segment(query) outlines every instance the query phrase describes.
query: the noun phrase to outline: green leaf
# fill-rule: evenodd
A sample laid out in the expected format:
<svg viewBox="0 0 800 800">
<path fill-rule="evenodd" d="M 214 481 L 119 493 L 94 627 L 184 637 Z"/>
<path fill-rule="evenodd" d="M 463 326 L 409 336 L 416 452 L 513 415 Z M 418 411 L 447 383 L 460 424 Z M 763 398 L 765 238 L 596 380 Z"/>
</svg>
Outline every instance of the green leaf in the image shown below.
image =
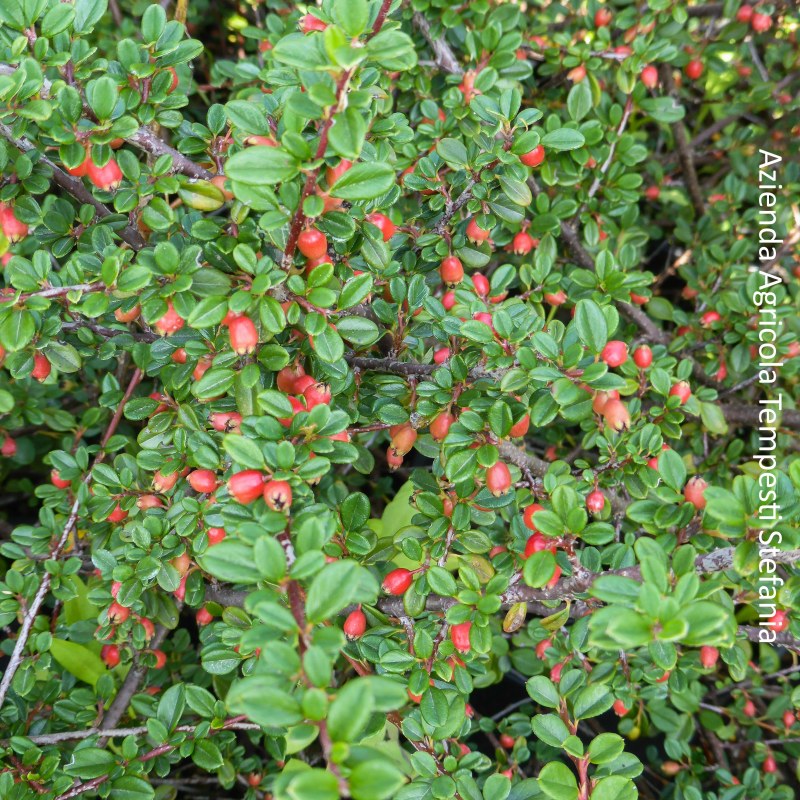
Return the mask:
<svg viewBox="0 0 800 800">
<path fill-rule="evenodd" d="M 556 562 L 555 556 L 548 550 L 543 550 L 533 554 L 525 560 L 523 571 L 524 580 L 527 585 L 533 588 L 540 588 L 544 586 L 552 579 L 555 572 Z"/>
<path fill-rule="evenodd" d="M 183 684 L 178 683 L 171 686 L 164 692 L 158 704 L 157 715 L 158 720 L 171 732 L 179 723 L 186 705 L 185 696 L 185 692 Z"/>
<path fill-rule="evenodd" d="M 541 142 L 546 149 L 560 151 L 572 150 L 582 147 L 585 143 L 585 138 L 579 131 L 566 128 L 562 128 L 544 135 Z"/>
<path fill-rule="evenodd" d="M 610 733 L 602 733 L 592 740 L 589 746 L 588 751 L 590 762 L 596 764 L 604 764 L 614 761 L 624 750 L 624 740 L 618 734 Z"/>
<path fill-rule="evenodd" d="M 542 768 L 537 781 L 540 789 L 545 795 L 553 800 L 577 800 L 578 788 L 575 776 L 567 766 L 560 762 L 555 761 L 547 764 Z"/>
<path fill-rule="evenodd" d="M 722 605 L 709 601 L 694 601 L 682 609 L 682 617 L 689 627 L 689 631 L 682 639 L 683 643 L 692 646 L 712 645 L 725 647 L 733 645 L 736 632 L 736 620 L 732 613 Z"/>
<path fill-rule="evenodd" d="M 118 97 L 118 89 L 115 81 L 110 76 L 103 76 L 95 80 L 89 81 L 86 87 L 86 91 L 87 101 L 97 117 L 101 120 L 109 119 L 116 105 Z"/>
<path fill-rule="evenodd" d="M 331 618 L 347 606 L 354 603 L 372 603 L 376 601 L 379 587 L 376 580 L 368 570 L 352 560 L 342 559 L 328 564 L 316 575 L 308 592 L 306 603 L 306 613 L 310 622 L 317 623 Z"/>
<path fill-rule="evenodd" d="M 498 180 L 506 197 L 517 206 L 528 207 L 532 202 L 532 193 L 526 182 L 512 179 L 499 175 Z"/>
<path fill-rule="evenodd" d="M 290 180 L 298 174 L 299 168 L 297 163 L 293 156 L 280 148 L 261 145 L 249 147 L 236 153 L 227 160 L 225 167 L 226 174 L 229 178 L 242 184 L 255 186 L 279 183 Z"/>
<path fill-rule="evenodd" d="M 155 795 L 154 789 L 145 779 L 131 775 L 127 775 L 113 781 L 111 785 L 110 797 L 112 797 L 116 800 L 152 800 Z"/>
<path fill-rule="evenodd" d="M 452 138 L 444 138 L 436 145 L 436 151 L 450 168 L 457 169 L 462 169 L 466 167 L 468 163 L 468 153 L 466 147 L 460 140 Z"/>
<path fill-rule="evenodd" d="M 391 165 L 386 163 L 372 162 L 356 164 L 352 167 L 337 180 L 330 192 L 332 196 L 351 201 L 372 200 L 388 192 L 396 183 L 395 172 Z"/>
<path fill-rule="evenodd" d="M 350 796 L 355 800 L 387 800 L 394 797 L 397 791 L 405 782 L 405 776 L 396 766 L 387 761 L 373 758 L 357 765 L 352 771 L 348 779 L 350 790 Z"/>
<path fill-rule="evenodd" d="M 82 363 L 81 358 L 76 348 L 69 344 L 55 342 L 51 342 L 45 347 L 43 351 L 50 363 L 62 373 L 71 373 L 79 370 Z"/>
<path fill-rule="evenodd" d="M 341 797 L 336 776 L 329 771 L 321 769 L 305 769 L 296 773 L 291 779 L 286 790 L 285 797 L 289 800 L 337 800 Z"/>
<path fill-rule="evenodd" d="M 193 308 L 186 321 L 189 326 L 195 329 L 211 328 L 220 324 L 227 313 L 228 309 L 227 297 L 204 297 Z"/>
<path fill-rule="evenodd" d="M 550 679 L 541 675 L 530 678 L 526 684 L 526 689 L 530 697 L 537 703 L 545 707 L 555 709 L 559 708 L 560 702 L 560 696 L 555 685 Z"/>
<path fill-rule="evenodd" d="M 555 714 L 538 714 L 531 720 L 531 727 L 534 734 L 539 740 L 552 747 L 561 747 L 564 742 L 570 735 L 569 729 L 560 717 Z"/>
<path fill-rule="evenodd" d="M 114 755 L 106 750 L 95 747 L 83 747 L 73 751 L 69 761 L 62 767 L 68 775 L 88 780 L 108 774 L 116 764 L 116 759 Z"/>
<path fill-rule="evenodd" d="M 359 36 L 366 28 L 369 18 L 369 10 L 366 0 L 334 0 L 332 14 L 335 23 L 344 29 L 349 36 L 354 37 Z"/>
<path fill-rule="evenodd" d="M 372 694 L 369 683 L 361 679 L 353 679 L 344 685 L 337 694 L 329 709 L 328 716 L 328 731 L 333 742 L 356 742 L 366 727 L 374 709 Z"/>
<path fill-rule="evenodd" d="M 700 414 L 704 427 L 711 433 L 719 435 L 725 435 L 728 431 L 728 425 L 721 407 L 718 402 L 700 402 Z"/>
<path fill-rule="evenodd" d="M 53 638 L 50 644 L 50 653 L 57 662 L 72 675 L 91 686 L 95 686 L 100 677 L 108 673 L 105 665 L 99 656 L 86 646 L 73 642 L 57 638 Z"/>
<path fill-rule="evenodd" d="M 613 775 L 599 779 L 591 794 L 591 800 L 635 800 L 639 796 L 634 782 L 629 778 L 619 775 Z"/>
<path fill-rule="evenodd" d="M 261 573 L 254 563 L 253 546 L 227 538 L 205 551 L 207 552 L 198 558 L 198 562 L 204 570 L 220 580 L 235 583 L 242 583 L 249 584 L 256 583 L 262 579 Z"/>
<path fill-rule="evenodd" d="M 226 452 L 236 464 L 248 469 L 262 469 L 265 465 L 264 456 L 259 446 L 252 440 L 238 434 L 228 434 L 224 437 L 223 446 Z M 291 407 L 289 407 L 288 413 L 284 414 L 287 416 L 291 414 Z"/>
<path fill-rule="evenodd" d="M 666 484 L 676 492 L 681 492 L 686 481 L 686 468 L 682 458 L 675 450 L 666 450 L 661 453 L 658 459 L 658 463 L 659 473 Z"/>
<path fill-rule="evenodd" d="M 598 716 L 611 708 L 614 702 L 614 697 L 607 686 L 602 684 L 591 684 L 580 691 L 573 701 L 573 716 L 578 720 Z"/>
<path fill-rule="evenodd" d="M 224 763 L 222 755 L 216 744 L 207 739 L 196 739 L 192 755 L 192 759 L 196 765 L 205 770 L 210 771 L 219 769 Z"/>
<path fill-rule="evenodd" d="M 580 81 L 573 86 L 568 95 L 567 100 L 567 107 L 569 115 L 573 121 L 580 121 L 591 110 L 593 103 L 591 89 L 588 81 Z"/>
<path fill-rule="evenodd" d="M 643 615 L 631 609 L 614 606 L 609 606 L 594 613 L 590 620 L 590 640 L 595 645 L 605 649 L 627 649 L 641 646 L 653 640 L 652 623 Z"/>
<path fill-rule="evenodd" d="M 608 340 L 608 329 L 605 316 L 599 306 L 594 301 L 587 299 L 580 299 L 576 305 L 574 320 L 578 335 L 582 343 L 593 353 L 600 353 Z"/>
<path fill-rule="evenodd" d="M 272 678 L 261 676 L 249 676 L 234 683 L 227 695 L 226 702 L 228 709 L 235 714 L 244 714 L 254 722 L 265 727 L 284 727 L 299 723 L 303 718 L 302 711 L 296 698 L 287 692 L 275 686 Z M 217 549 L 220 544 L 211 549 Z"/>
<path fill-rule="evenodd" d="M 360 156 L 367 129 L 367 124 L 361 113 L 355 108 L 349 107 L 344 111 L 340 112 L 334 116 L 334 120 L 329 132 L 329 142 L 333 150 L 342 157 L 354 160 Z"/>
</svg>

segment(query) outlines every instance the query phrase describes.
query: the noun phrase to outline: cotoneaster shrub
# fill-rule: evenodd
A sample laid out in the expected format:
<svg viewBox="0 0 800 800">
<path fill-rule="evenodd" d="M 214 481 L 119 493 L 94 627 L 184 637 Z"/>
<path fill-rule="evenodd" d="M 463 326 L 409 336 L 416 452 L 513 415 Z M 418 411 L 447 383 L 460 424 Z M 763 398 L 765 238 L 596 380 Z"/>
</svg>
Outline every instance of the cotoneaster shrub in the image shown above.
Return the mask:
<svg viewBox="0 0 800 800">
<path fill-rule="evenodd" d="M 0 796 L 5 800 L 190 798 L 579 800 L 792 798 L 800 753 L 798 669 L 798 369 L 797 203 L 798 14 L 790 3 L 548 2 L 325 0 L 318 6 L 126 0 L 7 0 L 0 5 L 0 168 L 2 514 Z M 759 627 L 761 470 L 759 424 L 774 430 L 773 468 L 775 613 Z M 775 157 L 774 257 L 759 253 L 762 149 Z M 759 378 L 764 309 L 774 322 L 773 383 Z M 781 400 L 782 412 L 764 420 L 763 402 Z"/>
</svg>

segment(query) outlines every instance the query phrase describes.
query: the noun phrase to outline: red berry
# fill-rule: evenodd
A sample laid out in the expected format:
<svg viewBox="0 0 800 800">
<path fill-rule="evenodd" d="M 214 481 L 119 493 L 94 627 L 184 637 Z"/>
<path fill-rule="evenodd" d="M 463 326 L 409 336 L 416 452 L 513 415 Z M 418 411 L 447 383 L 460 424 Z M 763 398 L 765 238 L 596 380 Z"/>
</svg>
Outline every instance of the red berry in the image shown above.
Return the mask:
<svg viewBox="0 0 800 800">
<path fill-rule="evenodd" d="M 783 713 L 782 719 L 783 723 L 786 728 L 790 728 L 794 725 L 797 720 L 795 715 L 792 711 L 788 710 Z"/>
<path fill-rule="evenodd" d="M 390 429 L 391 441 L 390 448 L 394 455 L 401 457 L 407 454 L 412 448 L 418 436 L 417 431 L 409 424 L 403 424 Z"/>
<path fill-rule="evenodd" d="M 107 614 L 109 621 L 113 624 L 120 624 L 126 621 L 130 614 L 130 609 L 115 601 L 108 608 Z"/>
<path fill-rule="evenodd" d="M 721 320 L 721 315 L 716 311 L 712 310 L 706 312 L 700 317 L 700 321 L 703 327 L 709 327 L 715 323 Z"/>
<path fill-rule="evenodd" d="M 5 237 L 12 243 L 20 241 L 27 235 L 29 230 L 28 225 L 18 220 L 12 207 L 0 203 L 0 229 Z"/>
<path fill-rule="evenodd" d="M 263 485 L 263 496 L 267 505 L 271 510 L 279 512 L 288 512 L 292 504 L 292 490 L 290 485 L 286 481 L 272 480 Z"/>
<path fill-rule="evenodd" d="M 331 388 L 327 383 L 321 382 L 313 382 L 301 391 L 306 402 L 306 406 L 309 410 L 318 405 L 329 405 L 332 398 Z"/>
<path fill-rule="evenodd" d="M 396 568 L 387 574 L 384 579 L 382 585 L 383 590 L 388 594 L 398 596 L 404 594 L 410 586 L 413 580 L 413 573 L 407 569 L 403 568 Z"/>
<path fill-rule="evenodd" d="M 76 167 L 70 168 L 65 166 L 64 169 L 69 174 L 76 177 L 83 177 L 87 175 L 88 167 L 91 162 L 90 154 L 86 153 L 83 161 Z"/>
<path fill-rule="evenodd" d="M 487 278 L 481 273 L 474 273 L 471 277 L 472 284 L 477 294 L 481 297 L 486 297 L 490 290 L 490 284 Z"/>
<path fill-rule="evenodd" d="M 295 393 L 297 391 L 295 387 L 296 381 L 306 374 L 304 368 L 299 364 L 285 367 L 278 372 L 276 378 L 276 383 L 278 390 L 287 394 Z"/>
<path fill-rule="evenodd" d="M 659 78 L 658 77 L 658 71 L 656 67 L 652 65 L 646 65 L 641 73 L 641 79 L 646 88 L 652 89 L 658 85 Z"/>
<path fill-rule="evenodd" d="M 450 626 L 450 637 L 457 651 L 465 653 L 471 650 L 470 640 L 470 630 L 472 625 L 472 621 L 467 621 Z"/>
<path fill-rule="evenodd" d="M 324 31 L 327 27 L 327 23 L 321 20 L 317 17 L 311 14 L 306 14 L 298 20 L 299 29 L 302 33 L 307 34 L 313 31 Z"/>
<path fill-rule="evenodd" d="M 137 499 L 136 504 L 139 509 L 146 510 L 152 508 L 164 508 L 164 502 L 154 494 L 143 494 Z"/>
<path fill-rule="evenodd" d="M 196 616 L 196 621 L 199 626 L 204 626 L 209 624 L 213 619 L 213 615 L 204 607 L 197 611 Z"/>
<path fill-rule="evenodd" d="M 512 438 L 519 438 L 526 435 L 530 426 L 530 414 L 525 414 L 519 421 L 512 426 L 509 432 L 509 436 Z"/>
<path fill-rule="evenodd" d="M 767 624 L 776 632 L 784 632 L 789 626 L 789 617 L 787 611 L 781 609 L 777 609 L 774 614 L 767 619 Z"/>
<path fill-rule="evenodd" d="M 568 299 L 566 294 L 562 289 L 557 292 L 553 293 L 547 293 L 542 296 L 544 300 L 551 305 L 555 306 L 559 306 L 564 304 Z"/>
<path fill-rule="evenodd" d="M 490 231 L 484 229 L 480 227 L 475 219 L 471 218 L 466 227 L 466 236 L 475 243 L 486 241 L 490 235 Z"/>
<path fill-rule="evenodd" d="M 224 528 L 214 527 L 208 529 L 207 534 L 209 546 L 215 545 L 222 541 L 226 536 L 226 532 Z"/>
<path fill-rule="evenodd" d="M 449 311 L 455 306 L 456 302 L 455 292 L 451 290 L 444 293 L 442 297 L 442 303 L 445 309 L 445 310 Z"/>
<path fill-rule="evenodd" d="M 34 362 L 34 366 L 30 376 L 41 382 L 45 380 L 50 374 L 52 368 L 50 362 L 44 354 L 40 353 L 35 353 L 33 358 Z"/>
<path fill-rule="evenodd" d="M 437 441 L 443 440 L 447 435 L 449 429 L 455 420 L 454 415 L 446 411 L 441 411 L 433 420 L 430 424 L 429 428 L 431 436 Z"/>
<path fill-rule="evenodd" d="M 627 714 L 629 710 L 621 699 L 616 699 L 613 705 L 613 710 L 619 717 L 623 717 Z"/>
<path fill-rule="evenodd" d="M 396 226 L 389 217 L 381 213 L 373 213 L 366 216 L 367 221 L 378 227 L 381 231 L 384 241 L 388 242 L 392 237 L 396 231 Z"/>
<path fill-rule="evenodd" d="M 154 669 L 162 669 L 166 665 L 167 659 L 166 654 L 162 650 L 159 649 L 151 651 L 156 660 L 154 667 Z"/>
<path fill-rule="evenodd" d="M 236 354 L 241 355 L 250 354 L 254 352 L 258 343 L 258 333 L 255 325 L 249 317 L 245 316 L 241 316 L 231 320 L 229 327 L 229 335 L 232 349 Z"/>
<path fill-rule="evenodd" d="M 150 619 L 141 617 L 137 619 L 139 623 L 144 629 L 145 633 L 145 640 L 149 642 L 155 633 L 155 628 L 154 624 Z"/>
<path fill-rule="evenodd" d="M 594 23 L 597 28 L 608 26 L 611 22 L 613 16 L 611 11 L 605 7 L 601 7 L 595 12 L 594 19 Z"/>
<path fill-rule="evenodd" d="M 531 252 L 534 247 L 534 240 L 526 231 L 521 231 L 515 235 L 512 241 L 512 249 L 515 254 L 521 255 L 525 255 Z"/>
<path fill-rule="evenodd" d="M 651 365 L 653 358 L 652 350 L 648 345 L 643 345 L 634 350 L 633 357 L 634 363 L 641 369 L 646 369 Z"/>
<path fill-rule="evenodd" d="M 114 645 L 104 645 L 101 650 L 101 658 L 108 668 L 115 668 L 120 662 L 120 654 L 118 646 Z"/>
<path fill-rule="evenodd" d="M 178 601 L 183 602 L 185 599 L 187 575 L 183 575 L 180 580 L 179 587 L 175 590 L 174 595 Z"/>
<path fill-rule="evenodd" d="M 451 353 L 449 348 L 444 347 L 439 349 L 434 352 L 434 362 L 437 364 L 442 364 L 447 361 L 450 357 Z"/>
<path fill-rule="evenodd" d="M 176 69 L 173 67 L 168 67 L 168 71 L 171 73 L 172 77 L 170 88 L 168 89 L 168 93 L 172 93 L 177 87 L 179 83 L 179 78 Z"/>
<path fill-rule="evenodd" d="M 91 183 L 100 189 L 106 191 L 116 188 L 121 182 L 123 175 L 115 159 L 111 158 L 104 166 L 98 166 L 90 159 L 87 169 L 87 175 Z"/>
<path fill-rule="evenodd" d="M 123 510 L 118 503 L 111 512 L 106 519 L 110 522 L 115 523 L 121 522 L 129 516 L 127 511 Z"/>
<path fill-rule="evenodd" d="M 757 12 L 752 14 L 750 22 L 753 31 L 757 33 L 763 33 L 770 29 L 772 25 L 772 19 L 770 15 Z"/>
<path fill-rule="evenodd" d="M 533 531 L 538 531 L 534 522 L 534 514 L 545 509 L 544 507 L 537 503 L 533 503 L 525 508 L 523 514 L 523 521 L 526 527 Z"/>
<path fill-rule="evenodd" d="M 528 538 L 522 557 L 523 559 L 527 559 L 535 553 L 550 549 L 551 553 L 555 554 L 556 548 L 551 539 L 545 536 L 541 533 L 537 531 Z"/>
<path fill-rule="evenodd" d="M 264 490 L 265 478 L 264 474 L 257 470 L 245 470 L 232 475 L 228 482 L 227 487 L 230 495 L 238 502 L 244 504 L 248 504 L 253 502 L 261 496 Z"/>
<path fill-rule="evenodd" d="M 703 72 L 704 68 L 703 62 L 697 59 L 693 59 L 685 66 L 685 72 L 688 77 L 693 80 L 699 79 Z"/>
<path fill-rule="evenodd" d="M 515 742 L 515 738 L 509 734 L 504 733 L 499 737 L 499 741 L 502 747 L 509 750 L 513 749 Z"/>
<path fill-rule="evenodd" d="M 308 228 L 300 233 L 297 242 L 297 247 L 304 256 L 311 259 L 319 258 L 326 255 L 328 246 L 325 234 L 315 228 Z"/>
<path fill-rule="evenodd" d="M 628 357 L 628 349 L 626 343 L 618 340 L 611 340 L 606 344 L 601 353 L 601 359 L 610 367 L 618 367 L 624 363 Z"/>
<path fill-rule="evenodd" d="M 677 396 L 680 400 L 681 405 L 685 404 L 689 399 L 691 395 L 691 388 L 687 381 L 680 381 L 672 386 L 669 392 L 669 396 Z"/>
<path fill-rule="evenodd" d="M 158 333 L 168 336 L 178 331 L 184 326 L 185 322 L 183 318 L 178 314 L 173 305 L 172 301 L 167 301 L 167 311 L 161 318 L 154 323 L 154 327 Z"/>
<path fill-rule="evenodd" d="M 756 716 L 757 710 L 755 705 L 751 699 L 747 699 L 743 706 L 743 714 L 747 717 L 752 718 Z"/>
<path fill-rule="evenodd" d="M 617 399 L 610 398 L 605 404 L 602 413 L 606 423 L 612 430 L 619 431 L 626 429 L 630 426 L 630 415 L 627 408 L 623 402 Z"/>
<path fill-rule="evenodd" d="M 326 179 L 328 186 L 333 186 L 338 179 L 353 166 L 353 162 L 347 159 L 341 159 L 335 167 L 328 167 L 326 170 Z"/>
<path fill-rule="evenodd" d="M 685 485 L 683 492 L 686 501 L 694 505 L 697 510 L 702 510 L 706 504 L 704 493 L 709 484 L 700 476 L 694 476 Z"/>
<path fill-rule="evenodd" d="M 511 488 L 511 475 L 509 470 L 504 462 L 498 461 L 486 470 L 486 485 L 490 492 L 496 497 L 498 497 L 506 493 Z"/>
<path fill-rule="evenodd" d="M 538 167 L 545 161 L 545 148 L 541 145 L 539 145 L 531 151 L 520 156 L 520 161 L 525 165 L 531 167 Z"/>
<path fill-rule="evenodd" d="M 56 488 L 63 489 L 71 486 L 71 480 L 62 479 L 56 469 L 51 470 L 51 482 Z"/>
<path fill-rule="evenodd" d="M 363 611 L 359 608 L 351 612 L 347 617 L 344 623 L 343 628 L 346 637 L 351 640 L 359 639 L 365 633 L 367 625 L 367 620 Z"/>
<path fill-rule="evenodd" d="M 700 662 L 704 669 L 711 669 L 716 666 L 719 656 L 719 650 L 715 647 L 707 645 L 700 648 Z"/>
<path fill-rule="evenodd" d="M 769 754 L 765 759 L 762 766 L 765 773 L 775 773 L 778 769 L 776 761 L 773 755 Z"/>
<path fill-rule="evenodd" d="M 187 477 L 187 480 L 193 490 L 199 493 L 211 493 L 217 488 L 218 484 L 215 472 L 207 469 L 200 469 L 192 471 Z"/>
<path fill-rule="evenodd" d="M 736 14 L 736 19 L 740 22 L 745 24 L 750 22 L 753 16 L 754 10 L 752 6 L 744 4 L 738 10 Z"/>
<path fill-rule="evenodd" d="M 461 282 L 464 276 L 464 272 L 462 262 L 455 256 L 450 255 L 442 260 L 439 271 L 443 282 L 447 284 L 456 284 Z"/>
<path fill-rule="evenodd" d="M 535 650 L 536 655 L 538 658 L 543 660 L 545 658 L 547 650 L 553 646 L 553 638 L 547 638 L 537 643 Z"/>
<path fill-rule="evenodd" d="M 387 458 L 387 465 L 391 471 L 394 471 L 403 465 L 403 456 L 394 452 L 391 446 L 387 449 L 386 460 Z"/>
<path fill-rule="evenodd" d="M 171 490 L 177 482 L 180 476 L 178 472 L 174 472 L 170 474 L 164 474 L 159 470 L 154 474 L 153 483 L 154 490 L 159 493 L 163 493 Z"/>
<path fill-rule="evenodd" d="M 238 433 L 242 420 L 242 416 L 237 412 L 214 412 L 209 417 L 209 422 L 214 429 L 221 432 L 233 432 Z"/>
<path fill-rule="evenodd" d="M 605 496 L 600 490 L 593 490 L 586 498 L 586 506 L 588 511 L 593 514 L 601 513 L 605 505 Z"/>
</svg>

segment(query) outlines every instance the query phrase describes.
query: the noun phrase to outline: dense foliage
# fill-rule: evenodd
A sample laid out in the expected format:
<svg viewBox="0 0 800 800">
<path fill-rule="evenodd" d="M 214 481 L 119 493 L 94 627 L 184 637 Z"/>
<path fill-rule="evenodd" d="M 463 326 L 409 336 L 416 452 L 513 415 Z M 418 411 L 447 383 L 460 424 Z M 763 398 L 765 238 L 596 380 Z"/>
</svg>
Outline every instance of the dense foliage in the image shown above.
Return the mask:
<svg viewBox="0 0 800 800">
<path fill-rule="evenodd" d="M 800 666 L 798 494 L 798 188 L 798 11 L 790 4 L 565 1 L 329 0 L 307 8 L 277 0 L 148 4 L 145 0 L 4 0 L 0 5 L 0 312 L 1 644 L 0 797 L 7 800 L 190 798 L 564 800 L 793 798 L 800 753 Z"/>
</svg>

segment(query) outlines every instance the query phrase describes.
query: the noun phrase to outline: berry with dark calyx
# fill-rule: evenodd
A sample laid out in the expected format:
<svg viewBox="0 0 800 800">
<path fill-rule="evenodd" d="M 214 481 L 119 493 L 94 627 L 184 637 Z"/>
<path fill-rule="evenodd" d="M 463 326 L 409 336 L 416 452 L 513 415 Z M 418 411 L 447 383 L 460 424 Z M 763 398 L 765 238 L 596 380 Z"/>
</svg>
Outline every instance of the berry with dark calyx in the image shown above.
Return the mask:
<svg viewBox="0 0 800 800">
<path fill-rule="evenodd" d="M 464 275 L 464 271 L 462 263 L 457 257 L 452 255 L 444 258 L 441 263 L 439 270 L 442 281 L 447 284 L 456 284 L 462 282 Z"/>
<path fill-rule="evenodd" d="M 292 504 L 292 490 L 290 485 L 286 481 L 278 480 L 269 480 L 263 487 L 263 496 L 267 505 L 271 510 L 279 512 L 288 512 Z"/>
<path fill-rule="evenodd" d="M 618 340 L 610 340 L 604 347 L 600 356 L 603 361 L 610 367 L 619 367 L 628 359 L 628 348 L 626 343 Z"/>
<path fill-rule="evenodd" d="M 260 471 L 251 469 L 242 471 L 232 475 L 227 484 L 227 488 L 230 495 L 238 502 L 244 504 L 248 504 L 253 502 L 257 499 L 262 496 L 266 479 L 264 474 Z"/>
<path fill-rule="evenodd" d="M 598 514 L 605 508 L 605 496 L 600 490 L 593 490 L 586 498 L 586 507 L 589 512 L 593 514 Z"/>
<path fill-rule="evenodd" d="M 410 570 L 403 568 L 396 568 L 387 574 L 382 583 L 382 588 L 385 593 L 396 596 L 404 594 L 408 589 L 413 581 L 413 574 Z"/>
<path fill-rule="evenodd" d="M 167 301 L 167 310 L 163 316 L 154 323 L 154 327 L 157 332 L 163 335 L 168 336 L 183 328 L 185 321 L 177 312 L 174 307 L 172 301 Z"/>
<path fill-rule="evenodd" d="M 301 253 L 307 258 L 314 259 L 319 258 L 327 254 L 328 243 L 325 234 L 315 228 L 308 228 L 301 232 L 297 240 L 297 246 Z"/>
<path fill-rule="evenodd" d="M 480 227 L 475 219 L 471 218 L 466 227 L 466 234 L 467 238 L 476 243 L 479 243 L 487 240 L 490 236 L 491 232 Z"/>
<path fill-rule="evenodd" d="M 120 662 L 120 653 L 118 645 L 104 645 L 101 649 L 101 658 L 108 668 L 115 668 Z"/>
<path fill-rule="evenodd" d="M 396 453 L 390 445 L 386 454 L 387 465 L 392 472 L 400 468 L 403 463 L 403 456 Z"/>
<path fill-rule="evenodd" d="M 511 475 L 506 463 L 499 461 L 487 469 L 486 474 L 486 485 L 490 492 L 496 497 L 503 496 L 511 487 Z"/>
<path fill-rule="evenodd" d="M 542 145 L 538 145 L 537 147 L 527 153 L 519 156 L 520 161 L 525 165 L 534 168 L 539 166 L 545 161 L 545 150 Z"/>
<path fill-rule="evenodd" d="M 693 476 L 686 484 L 683 491 L 684 496 L 687 502 L 691 503 L 697 510 L 702 510 L 706 505 L 706 500 L 704 496 L 705 491 L 709 485 L 701 476 Z"/>
<path fill-rule="evenodd" d="M 658 84 L 659 80 L 657 67 L 651 65 L 646 65 L 641 72 L 641 80 L 645 87 L 651 89 L 655 88 Z"/>
<path fill-rule="evenodd" d="M 120 624 L 126 621 L 130 614 L 130 609 L 115 601 L 115 602 L 110 605 L 107 612 L 108 619 L 113 624 Z"/>
<path fill-rule="evenodd" d="M 366 614 L 359 608 L 349 613 L 343 625 L 343 630 L 347 638 L 351 640 L 355 640 L 361 638 L 366 631 L 367 623 Z"/>
<path fill-rule="evenodd" d="M 703 62 L 697 59 L 690 60 L 685 68 L 686 75 L 692 80 L 696 80 L 700 78 L 704 70 L 704 66 Z"/>
<path fill-rule="evenodd" d="M 238 433 L 242 420 L 242 416 L 237 412 L 214 412 L 209 416 L 209 421 L 213 429 L 222 432 L 231 432 Z"/>
<path fill-rule="evenodd" d="M 633 360 L 637 367 L 641 369 L 646 369 L 651 365 L 653 358 L 652 349 L 646 345 L 642 345 L 635 350 L 633 354 Z"/>
<path fill-rule="evenodd" d="M 218 484 L 216 475 L 212 470 L 204 469 L 193 470 L 187 477 L 187 480 L 192 489 L 199 493 L 212 493 L 217 488 Z"/>
<path fill-rule="evenodd" d="M 396 226 L 389 217 L 381 213 L 375 213 L 367 214 L 366 220 L 380 229 L 385 242 L 388 242 L 392 237 L 396 231 Z"/>
<path fill-rule="evenodd" d="M 602 414 L 606 423 L 612 430 L 621 431 L 630 427 L 630 414 L 624 403 L 618 399 L 610 398 L 603 407 Z"/>
<path fill-rule="evenodd" d="M 232 350 L 238 355 L 246 355 L 254 352 L 258 343 L 258 332 L 255 325 L 249 317 L 245 316 L 241 316 L 231 320 L 229 327 L 229 333 Z"/>
<path fill-rule="evenodd" d="M 111 158 L 107 163 L 102 166 L 98 166 L 91 159 L 87 167 L 87 176 L 92 184 L 96 187 L 104 191 L 108 191 L 116 188 L 120 185 L 123 175 L 115 159 Z"/>
<path fill-rule="evenodd" d="M 463 653 L 469 652 L 471 648 L 470 639 L 470 630 L 472 625 L 472 621 L 466 621 L 461 623 L 455 624 L 450 627 L 450 637 L 456 650 Z"/>
<path fill-rule="evenodd" d="M 30 376 L 41 382 L 47 379 L 51 372 L 52 368 L 50 362 L 44 354 L 38 352 L 33 356 L 34 366 Z"/>
<path fill-rule="evenodd" d="M 198 626 L 205 626 L 209 624 L 213 621 L 213 615 L 206 609 L 208 608 L 203 607 L 197 611 L 195 616 Z"/>
<path fill-rule="evenodd" d="M 490 290 L 490 284 L 487 278 L 482 273 L 476 272 L 471 277 L 471 281 L 476 292 L 481 297 L 486 297 Z"/>
<path fill-rule="evenodd" d="M 683 405 L 688 401 L 691 395 L 691 388 L 687 381 L 679 381 L 670 388 L 669 396 L 677 396 L 680 400 L 680 404 Z"/>
<path fill-rule="evenodd" d="M 719 656 L 719 650 L 715 647 L 708 645 L 700 647 L 700 662 L 704 669 L 712 669 L 716 666 Z"/>
<path fill-rule="evenodd" d="M 331 389 L 329 384 L 322 382 L 313 382 L 302 390 L 303 397 L 305 398 L 306 405 L 309 410 L 318 405 L 329 405 L 331 401 L 332 397 Z"/>
</svg>

